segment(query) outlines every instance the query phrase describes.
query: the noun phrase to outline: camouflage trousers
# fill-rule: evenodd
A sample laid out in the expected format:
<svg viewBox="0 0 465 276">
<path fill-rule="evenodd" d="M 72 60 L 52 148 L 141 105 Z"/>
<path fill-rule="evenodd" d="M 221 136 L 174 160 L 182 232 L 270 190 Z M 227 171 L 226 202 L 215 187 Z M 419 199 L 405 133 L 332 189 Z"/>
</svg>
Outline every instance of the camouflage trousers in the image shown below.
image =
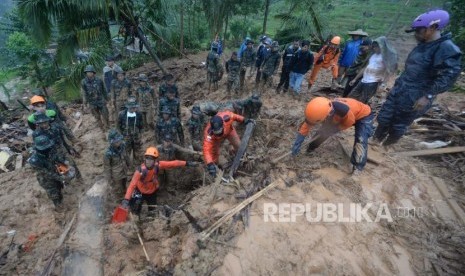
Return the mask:
<svg viewBox="0 0 465 276">
<path fill-rule="evenodd" d="M 238 94 L 240 86 L 239 83 L 239 76 L 235 76 L 233 77 L 228 77 L 227 86 L 227 92 L 230 93 L 232 89 L 235 93 Z"/>
<path fill-rule="evenodd" d="M 109 116 L 107 107 L 104 105 L 100 107 L 101 106 L 97 106 L 91 105 L 90 108 L 92 114 L 95 118 L 99 127 L 104 130 L 108 129 L 109 123 Z"/>
<path fill-rule="evenodd" d="M 147 106 L 149 107 L 143 107 L 141 111 L 142 115 L 143 121 L 144 126 L 150 126 L 153 130 L 155 123 L 154 108 L 151 106 Z"/>
<path fill-rule="evenodd" d="M 48 177 L 38 174 L 37 177 L 39 184 L 46 192 L 48 197 L 52 200 L 55 206 L 56 206 L 62 203 L 63 197 L 62 190 L 64 187 L 63 183 L 59 181 L 53 179 L 49 179 Z"/>
</svg>

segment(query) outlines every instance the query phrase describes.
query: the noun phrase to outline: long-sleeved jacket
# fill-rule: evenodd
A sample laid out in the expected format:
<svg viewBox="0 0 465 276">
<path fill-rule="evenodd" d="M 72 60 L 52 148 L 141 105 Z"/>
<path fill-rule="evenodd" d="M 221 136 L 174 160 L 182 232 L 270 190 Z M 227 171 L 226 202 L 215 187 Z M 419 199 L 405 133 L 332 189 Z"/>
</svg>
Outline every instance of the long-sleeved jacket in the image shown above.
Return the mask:
<svg viewBox="0 0 465 276">
<path fill-rule="evenodd" d="M 48 137 L 50 140 L 54 141 L 55 147 L 59 148 L 60 152 L 64 153 L 71 151 L 71 147 L 66 143 L 65 138 L 64 139 L 65 134 L 63 129 L 59 124 L 54 123 L 50 124 L 50 128 L 48 130 L 44 130 L 39 128 L 37 128 L 33 131 L 32 136 L 34 138 L 44 135 Z"/>
<path fill-rule="evenodd" d="M 129 200 L 133 193 L 136 188 L 143 194 L 149 195 L 154 193 L 159 189 L 158 173 L 160 170 L 186 166 L 186 161 L 174 160 L 172 161 L 160 161 L 155 163 L 154 168 L 149 169 L 143 164 L 134 172 L 133 176 L 125 195 L 125 199 Z"/>
<path fill-rule="evenodd" d="M 156 98 L 154 90 L 151 86 L 147 85 L 148 86 L 141 86 L 136 89 L 136 95 L 137 101 L 140 105 L 140 110 L 146 113 L 149 108 L 155 108 L 152 106 L 156 106 Z"/>
<path fill-rule="evenodd" d="M 166 107 L 168 107 L 171 111 L 171 115 L 172 117 L 181 118 L 181 114 L 180 101 L 178 98 L 175 98 L 171 100 L 166 97 L 159 99 L 159 114 L 162 114 L 163 109 Z"/>
<path fill-rule="evenodd" d="M 427 43 L 421 43 L 414 48 L 409 54 L 405 63 L 405 70 L 397 79 L 392 89 L 389 94 L 389 97 L 400 97 L 398 101 L 400 105 L 398 108 L 403 108 L 407 110 L 411 110 L 418 99 L 424 96 L 429 95 L 435 96 L 451 88 L 459 75 L 461 70 L 461 51 L 451 40 L 451 34 L 445 34 L 438 40 Z"/>
<path fill-rule="evenodd" d="M 156 124 L 156 134 L 157 140 L 160 144 L 163 141 L 166 134 L 170 134 L 173 138 L 175 142 L 179 142 L 180 144 L 184 145 L 184 135 L 182 125 L 179 119 L 171 117 L 170 119 L 166 120 L 162 119 L 164 118 L 159 118 L 159 119 Z"/>
<path fill-rule="evenodd" d="M 136 116 L 134 117 L 128 117 L 128 111 L 126 110 L 120 112 L 118 118 L 118 123 L 117 125 L 118 129 L 123 136 L 139 136 L 141 133 L 143 129 L 143 122 L 142 115 L 140 112 L 136 111 Z"/>
<path fill-rule="evenodd" d="M 124 104 L 129 96 L 132 95 L 132 85 L 130 81 L 126 78 L 125 78 L 121 81 L 117 79 L 113 79 L 111 83 L 111 95 L 113 102 L 118 101 L 121 103 L 119 104 Z"/>
<path fill-rule="evenodd" d="M 228 80 L 231 81 L 236 80 L 239 76 L 241 64 L 240 61 L 231 59 L 226 62 L 226 66 L 225 67 L 228 74 Z"/>
<path fill-rule="evenodd" d="M 212 51 L 210 51 L 207 57 L 206 61 L 206 65 L 208 72 L 215 73 L 221 72 L 223 71 L 223 67 L 222 67 L 220 58 L 219 54 L 216 53 Z"/>
<path fill-rule="evenodd" d="M 288 70 L 290 69 L 291 61 L 294 55 L 300 48 L 298 47 L 294 47 L 294 45 L 290 45 L 290 46 L 286 48 L 282 56 L 283 65 L 282 63 L 283 68 L 284 68 Z"/>
<path fill-rule="evenodd" d="M 216 116 L 219 116 L 223 118 L 223 134 L 220 136 L 214 135 L 211 129 L 211 125 L 209 122 L 204 131 L 204 138 L 203 147 L 204 159 L 206 164 L 212 163 L 214 159 L 214 151 L 215 145 L 220 143 L 229 136 L 234 129 L 233 124 L 235 121 L 240 122 L 244 122 L 244 117 L 229 111 L 217 112 Z"/>
<path fill-rule="evenodd" d="M 111 87 L 111 83 L 113 79 L 116 79 L 116 75 L 115 71 L 117 68 L 121 69 L 121 67 L 119 65 L 115 64 L 114 63 L 112 67 L 108 66 L 108 65 L 103 68 L 103 72 L 104 82 L 107 94 L 110 94 Z"/>
<path fill-rule="evenodd" d="M 362 40 L 361 38 L 357 40 L 349 40 L 346 44 L 340 56 L 339 63 L 339 65 L 345 67 L 349 67 L 352 65 L 358 55 L 360 44 L 361 46 Z"/>
<path fill-rule="evenodd" d="M 203 115 L 200 115 L 198 119 L 195 119 L 191 117 L 187 122 L 187 127 L 192 141 L 193 140 L 201 141 L 203 136 L 203 132 L 205 124 L 205 119 Z"/>
<path fill-rule="evenodd" d="M 271 49 L 266 47 L 265 45 L 260 45 L 256 53 L 256 61 L 255 66 L 258 68 L 260 68 L 266 56 L 268 56 L 271 51 Z"/>
<path fill-rule="evenodd" d="M 108 96 L 105 90 L 103 81 L 96 77 L 92 78 L 85 77 L 81 82 L 81 95 L 82 93 L 84 103 L 88 102 L 87 103 L 93 106 L 100 107 L 104 106 L 108 100 Z"/>
<path fill-rule="evenodd" d="M 276 73 L 278 69 L 280 61 L 281 56 L 279 52 L 280 51 L 270 51 L 269 55 L 266 56 L 263 61 L 261 68 L 263 73 L 267 74 L 268 75 L 272 75 Z"/>
<path fill-rule="evenodd" d="M 254 66 L 254 63 L 256 59 L 257 54 L 254 48 L 247 48 L 241 53 L 240 58 L 241 56 L 240 62 L 241 60 L 241 66 L 242 68 L 246 67 L 250 67 Z"/>
<path fill-rule="evenodd" d="M 289 67 L 291 72 L 294 72 L 300 74 L 306 74 L 312 67 L 314 62 L 314 58 L 312 53 L 309 50 L 307 51 L 298 50 L 293 56 L 290 62 L 290 63 Z"/>
<path fill-rule="evenodd" d="M 346 70 L 345 75 L 348 76 L 356 76 L 360 69 L 364 68 L 367 64 L 370 56 L 370 51 L 365 51 L 367 52 L 360 51 L 358 55 L 355 60 L 350 67 Z"/>
<path fill-rule="evenodd" d="M 123 143 L 120 148 L 116 149 L 111 146 L 105 151 L 104 158 L 104 174 L 107 181 L 117 181 L 126 178 L 127 173 L 129 166 L 129 157 L 127 156 L 127 152 Z"/>
<path fill-rule="evenodd" d="M 48 156 L 42 154 L 38 152 L 33 153 L 31 157 L 27 161 L 36 172 L 39 183 L 46 181 L 58 181 L 62 182 L 63 178 L 57 171 L 56 165 L 61 164 L 65 164 L 65 160 L 64 156 L 60 155 L 55 151 L 51 151 Z"/>
<path fill-rule="evenodd" d="M 371 113 L 371 108 L 367 105 L 354 99 L 348 98 L 335 98 L 332 102 L 334 113 L 331 117 L 326 120 L 324 124 L 328 123 L 337 126 L 339 130 L 344 130 L 352 126 L 359 120 L 367 116 Z M 313 126 L 306 121 L 304 121 L 300 127 L 299 132 L 302 136 L 307 136 Z"/>
<path fill-rule="evenodd" d="M 321 64 L 322 68 L 327 68 L 333 66 L 337 66 L 338 60 L 340 55 L 340 51 L 339 48 L 330 48 L 329 46 L 325 45 L 319 52 L 315 54 L 314 59 L 314 63 L 317 64 Z M 321 62 L 319 61 L 321 56 L 322 58 Z"/>
</svg>

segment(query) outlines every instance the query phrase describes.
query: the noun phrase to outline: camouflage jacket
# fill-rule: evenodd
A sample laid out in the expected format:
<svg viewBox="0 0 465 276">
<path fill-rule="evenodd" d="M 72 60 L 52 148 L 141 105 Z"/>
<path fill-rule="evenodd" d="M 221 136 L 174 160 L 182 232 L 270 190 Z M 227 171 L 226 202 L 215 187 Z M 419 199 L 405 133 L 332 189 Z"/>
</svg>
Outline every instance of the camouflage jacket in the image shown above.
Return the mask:
<svg viewBox="0 0 465 276">
<path fill-rule="evenodd" d="M 239 77 L 239 73 L 241 64 L 240 61 L 229 59 L 226 63 L 226 71 L 228 74 L 228 80 L 231 81 L 236 79 Z"/>
<path fill-rule="evenodd" d="M 103 72 L 104 82 L 107 94 L 110 94 L 111 89 L 111 85 L 112 81 L 113 80 L 117 78 L 117 73 L 116 75 L 115 69 L 119 68 L 121 69 L 120 65 L 114 64 L 113 67 L 109 67 L 108 65 L 103 68 Z"/>
<path fill-rule="evenodd" d="M 254 66 L 256 58 L 256 52 L 254 48 L 248 49 L 247 48 L 242 52 L 241 61 L 241 67 L 250 67 Z"/>
<path fill-rule="evenodd" d="M 180 120 L 176 118 L 171 117 L 170 119 L 166 121 L 162 118 L 161 118 L 157 121 L 156 128 L 156 133 L 157 141 L 162 144 L 163 138 L 164 138 L 166 134 L 171 134 L 174 140 L 174 142 L 178 142 L 182 145 L 184 145 L 184 135 L 182 126 Z"/>
<path fill-rule="evenodd" d="M 160 99 L 164 97 L 166 97 L 166 95 L 169 85 L 165 83 L 164 83 L 159 86 L 159 97 Z M 175 98 L 179 98 L 179 93 L 178 88 L 176 84 L 174 84 L 170 87 L 175 91 Z"/>
<path fill-rule="evenodd" d="M 143 129 L 143 121 L 141 112 L 136 111 L 136 116 L 134 117 L 128 117 L 127 115 L 128 111 L 124 110 L 119 113 L 117 126 L 120 133 L 124 136 L 132 136 L 139 137 Z"/>
<path fill-rule="evenodd" d="M 233 107 L 233 112 L 237 114 L 241 115 L 247 118 L 257 118 L 260 112 L 262 106 L 262 102 L 260 101 L 254 101 L 250 99 L 246 99 L 242 100 L 236 100 L 231 102 L 231 103 Z"/>
<path fill-rule="evenodd" d="M 160 160 L 162 161 L 183 160 L 187 159 L 187 155 L 192 155 L 193 153 L 178 145 L 174 143 L 171 143 L 171 145 L 167 147 L 162 144 L 157 146 L 160 156 Z"/>
<path fill-rule="evenodd" d="M 81 92 L 83 95 L 85 101 L 89 104 L 93 106 L 102 107 L 105 105 L 108 99 L 107 93 L 105 91 L 104 85 L 102 80 L 96 77 L 95 76 L 92 80 L 86 77 L 81 82 Z"/>
<path fill-rule="evenodd" d="M 215 73 L 222 72 L 223 70 L 221 63 L 221 60 L 218 54 L 212 51 L 210 51 L 207 57 L 206 61 L 206 65 L 208 72 Z"/>
<path fill-rule="evenodd" d="M 198 119 L 193 119 L 191 116 L 187 122 L 187 127 L 192 141 L 196 140 L 203 141 L 203 131 L 206 123 L 204 115 L 200 115 Z"/>
<path fill-rule="evenodd" d="M 112 99 L 119 99 L 120 97 L 125 100 L 129 97 L 128 96 L 132 95 L 132 85 L 130 81 L 126 78 L 124 78 L 121 82 L 117 79 L 113 79 L 111 83 L 111 91 Z M 124 96 L 120 94 L 125 93 Z"/>
<path fill-rule="evenodd" d="M 180 100 L 176 98 L 172 99 L 174 100 L 169 100 L 168 98 L 164 97 L 160 99 L 159 104 L 159 114 L 162 114 L 162 110 L 166 107 L 168 107 L 171 111 L 171 115 L 172 117 L 181 118 Z"/>
<path fill-rule="evenodd" d="M 35 151 L 28 160 L 28 162 L 31 166 L 37 173 L 37 178 L 39 182 L 48 181 L 63 181 L 64 177 L 59 174 L 56 166 L 59 164 L 65 164 L 66 161 L 63 155 L 59 154 L 54 148 L 47 156 L 36 151 Z"/>
<path fill-rule="evenodd" d="M 137 101 L 140 105 L 141 109 L 141 111 L 145 111 L 149 108 L 153 108 L 152 105 L 156 105 L 156 101 L 154 89 L 150 86 L 145 86 L 143 87 L 141 86 L 137 88 L 136 93 Z"/>
<path fill-rule="evenodd" d="M 104 172 L 105 178 L 109 181 L 115 181 L 120 180 L 126 178 L 129 166 L 129 159 L 125 147 L 124 142 L 119 149 L 115 149 L 113 146 L 108 147 L 104 154 Z"/>
<path fill-rule="evenodd" d="M 267 75 L 272 75 L 276 73 L 279 66 L 280 61 L 281 57 L 280 53 L 277 51 L 271 51 L 269 55 L 266 56 L 262 64 L 261 69 L 262 67 L 262 72 Z"/>
<path fill-rule="evenodd" d="M 54 141 L 54 143 L 56 147 L 60 147 L 63 153 L 65 153 L 70 150 L 70 147 L 66 142 L 64 138 L 64 132 L 63 128 L 59 125 L 52 123 L 49 129 L 47 130 L 42 130 L 44 129 L 37 128 L 33 131 L 32 136 L 34 138 L 43 135 L 47 136 L 50 140 Z"/>
</svg>

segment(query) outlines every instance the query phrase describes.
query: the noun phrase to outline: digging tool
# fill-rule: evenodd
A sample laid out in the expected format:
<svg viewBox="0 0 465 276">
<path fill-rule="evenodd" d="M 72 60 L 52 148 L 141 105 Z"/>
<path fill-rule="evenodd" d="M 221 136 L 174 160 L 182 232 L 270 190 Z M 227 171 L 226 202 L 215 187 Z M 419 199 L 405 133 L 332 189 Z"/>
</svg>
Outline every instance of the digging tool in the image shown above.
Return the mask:
<svg viewBox="0 0 465 276">
<path fill-rule="evenodd" d="M 287 157 L 292 154 L 292 151 L 289 151 L 280 156 L 276 158 L 271 161 L 272 164 L 276 164 L 282 160 L 283 159 Z M 318 139 L 319 139 L 319 135 L 317 134 L 309 140 L 306 141 L 302 143 L 302 147 L 308 146 Z"/>
<path fill-rule="evenodd" d="M 134 218 L 132 214 L 133 213 L 130 213 L 131 221 L 132 227 L 133 225 L 134 230 L 137 234 L 138 238 L 143 250 L 145 256 L 148 263 L 149 262 L 150 264 L 150 259 L 146 250 L 145 245 L 143 241 L 141 236 L 140 235 L 139 230 L 137 226 L 134 222 Z"/>
<path fill-rule="evenodd" d="M 241 140 L 241 143 L 234 159 L 228 175 L 226 179 L 226 177 L 222 177 L 222 181 L 228 183 L 229 183 L 229 181 L 233 179 L 233 177 L 237 170 L 240 164 L 242 158 L 246 152 L 250 138 L 252 137 L 253 131 L 255 127 L 255 122 L 249 122 L 246 127 L 246 129 L 243 136 Z"/>
<path fill-rule="evenodd" d="M 22 102 L 21 100 L 17 99 L 17 101 L 25 110 L 30 111 L 30 110 L 27 105 Z"/>
</svg>

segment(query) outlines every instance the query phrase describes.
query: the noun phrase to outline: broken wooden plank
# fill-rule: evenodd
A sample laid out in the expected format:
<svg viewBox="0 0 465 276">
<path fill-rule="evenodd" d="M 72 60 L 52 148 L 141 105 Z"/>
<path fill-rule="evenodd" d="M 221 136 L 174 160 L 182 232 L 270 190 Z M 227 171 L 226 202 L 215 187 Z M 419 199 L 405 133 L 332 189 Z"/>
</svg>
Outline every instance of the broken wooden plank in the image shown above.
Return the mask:
<svg viewBox="0 0 465 276">
<path fill-rule="evenodd" d="M 433 182 L 441 194 L 446 200 L 448 204 L 453 211 L 461 221 L 463 226 L 464 224 L 465 226 L 465 212 L 460 206 L 452 197 L 446 185 L 443 180 L 437 177 L 432 177 Z"/>
<path fill-rule="evenodd" d="M 200 234 L 201 237 L 200 240 L 204 241 L 215 231 L 223 224 L 228 220 L 232 218 L 235 214 L 239 212 L 244 208 L 254 201 L 262 196 L 263 194 L 282 183 L 283 183 L 281 179 L 280 181 L 276 181 L 272 183 L 260 191 L 256 193 L 252 196 L 246 199 L 239 204 L 233 208 L 226 212 L 227 213 L 212 225 Z"/>
<path fill-rule="evenodd" d="M 463 147 L 450 147 L 435 149 L 419 150 L 415 151 L 397 152 L 391 153 L 391 155 L 401 156 L 406 157 L 425 156 L 430 155 L 435 155 L 439 154 L 452 153 L 465 152 L 465 146 L 461 146 Z"/>
<path fill-rule="evenodd" d="M 81 116 L 77 122 L 75 126 L 72 131 L 74 133 L 77 131 L 82 123 L 83 119 L 83 116 Z"/>
<path fill-rule="evenodd" d="M 242 158 L 246 152 L 248 145 L 250 139 L 253 133 L 255 127 L 255 123 L 248 123 L 246 127 L 246 129 L 241 140 L 241 143 L 238 149 L 229 172 L 229 179 L 233 178 L 235 173 L 239 167 Z"/>
</svg>

